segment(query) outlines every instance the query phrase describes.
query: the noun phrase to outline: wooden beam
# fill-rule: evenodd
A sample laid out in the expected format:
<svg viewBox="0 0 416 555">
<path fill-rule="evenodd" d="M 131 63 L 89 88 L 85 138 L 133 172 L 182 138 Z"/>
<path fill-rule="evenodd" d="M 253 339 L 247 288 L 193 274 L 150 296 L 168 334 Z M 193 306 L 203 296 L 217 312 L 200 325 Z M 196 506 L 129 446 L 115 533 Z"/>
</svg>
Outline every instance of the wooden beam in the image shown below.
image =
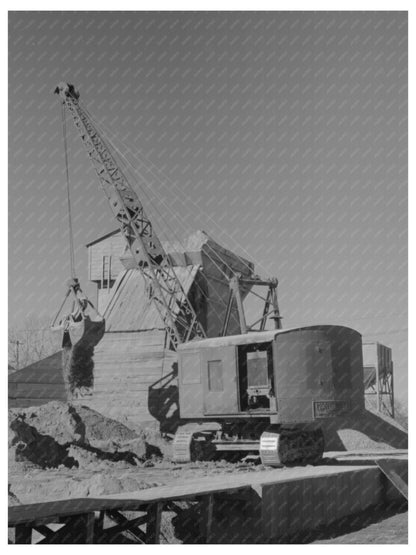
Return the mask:
<svg viewBox="0 0 416 555">
<path fill-rule="evenodd" d="M 76 539 L 77 534 L 74 530 L 74 526 L 79 523 L 78 517 L 71 517 L 67 520 L 66 524 L 53 533 L 54 534 L 49 535 L 39 542 L 37 544 L 61 544 L 80 543 L 82 542 L 70 541 Z"/>
<path fill-rule="evenodd" d="M 56 531 L 49 534 L 37 544 L 75 544 L 94 543 L 94 537 L 95 512 L 90 512 L 88 513 L 83 513 L 66 518 L 66 524 Z"/>
<path fill-rule="evenodd" d="M 202 537 L 205 539 L 205 543 L 210 543 L 212 534 L 213 513 L 214 501 L 214 497 L 213 493 L 203 497 L 201 501 L 201 512 L 200 529 Z"/>
<path fill-rule="evenodd" d="M 173 501 L 167 501 L 165 504 L 165 510 L 174 512 L 178 515 L 181 515 L 184 511 L 185 513 L 185 509 L 184 509 L 178 505 Z"/>
<path fill-rule="evenodd" d="M 95 512 L 91 512 L 84 515 L 85 527 L 85 543 L 88 544 L 93 544 L 94 542 L 95 536 L 94 532 L 95 532 Z"/>
<path fill-rule="evenodd" d="M 239 318 L 239 322 L 241 330 L 241 334 L 247 333 L 247 327 L 244 310 L 242 298 L 240 288 L 239 279 L 237 276 L 233 276 L 230 280 L 229 284 L 234 296 L 236 302 Z"/>
<path fill-rule="evenodd" d="M 132 524 L 124 530 L 127 536 L 133 540 L 139 543 L 146 543 L 146 535 L 136 524 Z M 120 525 L 129 523 L 129 520 L 122 514 L 115 510 L 105 512 L 109 517 Z"/>
<path fill-rule="evenodd" d="M 232 308 L 233 304 L 234 298 L 232 290 L 230 290 L 227 304 L 226 311 L 222 328 L 220 336 L 225 336 L 227 332 L 228 327 Z"/>
<path fill-rule="evenodd" d="M 55 534 L 55 530 L 53 530 L 46 525 L 38 524 L 40 525 L 34 524 L 32 529 L 44 536 L 44 538 L 49 539 Z"/>
<path fill-rule="evenodd" d="M 31 544 L 32 536 L 32 528 L 30 525 L 20 524 L 16 526 L 15 531 L 15 544 Z"/>
<path fill-rule="evenodd" d="M 146 532 L 146 543 L 153 544 L 160 544 L 160 532 L 161 518 L 163 507 L 163 502 L 157 502 L 157 503 L 150 505 L 148 509 L 148 520 Z"/>
<path fill-rule="evenodd" d="M 103 532 L 104 526 L 104 521 L 105 511 L 96 511 L 95 514 L 94 530 L 94 534 L 96 539 L 99 539 Z"/>
<path fill-rule="evenodd" d="M 114 539 L 122 532 L 132 531 L 135 535 L 137 532 L 137 527 L 141 525 L 146 523 L 148 519 L 148 515 L 142 515 L 142 516 L 129 520 L 127 518 L 119 524 L 102 530 L 100 537 L 96 536 L 100 543 L 111 543 L 108 541 Z"/>
</svg>

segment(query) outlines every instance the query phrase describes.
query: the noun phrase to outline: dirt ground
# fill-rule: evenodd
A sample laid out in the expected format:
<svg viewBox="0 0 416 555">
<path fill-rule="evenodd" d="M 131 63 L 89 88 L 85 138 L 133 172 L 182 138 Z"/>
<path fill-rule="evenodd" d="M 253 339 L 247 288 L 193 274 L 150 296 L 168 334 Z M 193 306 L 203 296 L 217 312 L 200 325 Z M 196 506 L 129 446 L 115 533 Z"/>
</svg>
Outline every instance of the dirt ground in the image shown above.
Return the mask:
<svg viewBox="0 0 416 555">
<path fill-rule="evenodd" d="M 153 429 L 131 429 L 86 407 L 76 407 L 60 402 L 53 402 L 43 406 L 25 409 L 10 409 L 9 414 L 9 504 L 29 503 L 69 498 L 95 496 L 135 491 L 202 477 L 242 473 L 260 473 L 268 469 L 254 462 L 233 462 L 222 460 L 198 462 L 180 465 L 171 462 L 172 450 L 171 442 L 157 434 Z M 345 521 L 335 529 L 321 531 L 317 534 L 292 539 L 289 543 L 407 543 L 407 514 L 404 507 L 394 507 L 378 512 L 372 512 L 357 521 Z M 177 513 L 164 513 L 162 524 L 162 542 L 167 543 L 198 543 L 198 516 L 194 505 L 189 503 L 179 508 Z M 223 518 L 219 513 L 220 525 Z"/>
<path fill-rule="evenodd" d="M 72 469 L 62 468 L 45 470 L 26 466 L 22 471 L 9 472 L 9 479 L 10 489 L 21 503 L 28 503 L 54 500 L 74 497 L 93 496 L 135 491 L 157 486 L 174 484 L 179 480 L 183 481 L 201 477 L 233 474 L 247 472 L 261 472 L 267 469 L 261 465 L 257 465 L 222 461 L 201 462 L 180 465 L 156 460 L 151 466 L 132 467 L 124 463 L 113 465 L 104 464 L 97 468 Z"/>
</svg>

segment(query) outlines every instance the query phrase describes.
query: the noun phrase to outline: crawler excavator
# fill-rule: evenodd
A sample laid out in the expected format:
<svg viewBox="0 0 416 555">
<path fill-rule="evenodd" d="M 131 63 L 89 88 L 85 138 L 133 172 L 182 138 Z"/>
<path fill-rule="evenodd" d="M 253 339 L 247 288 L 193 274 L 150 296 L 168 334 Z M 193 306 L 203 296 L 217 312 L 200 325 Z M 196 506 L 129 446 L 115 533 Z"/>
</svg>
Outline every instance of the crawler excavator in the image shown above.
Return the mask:
<svg viewBox="0 0 416 555">
<path fill-rule="evenodd" d="M 208 338 L 197 316 L 197 311 L 185 293 L 136 192 L 123 172 L 109 139 L 105 139 L 87 110 L 81 105 L 79 93 L 72 84 L 60 83 L 55 90 L 64 108 L 70 113 L 98 177 L 101 186 L 135 263 L 148 285 L 148 290 L 167 331 L 171 349 L 177 352 L 180 424 L 173 441 L 175 461 L 181 462 L 210 457 L 213 453 L 225 451 L 244 452 L 259 451 L 263 463 L 269 465 L 318 463 L 324 453 L 324 438 L 320 423 L 324 420 L 363 410 L 362 348 L 360 333 L 342 326 L 318 325 L 282 330 L 276 290 L 278 281 L 274 278 L 263 280 L 254 275 L 250 278 L 234 275 L 230 279 L 230 295 L 225 319 L 229 318 L 231 304 L 235 302 L 240 320 L 241 335 L 227 335 L 227 320 L 222 327 L 221 337 Z M 245 319 L 241 290 L 255 285 L 265 286 L 268 291 L 257 328 L 248 326 Z M 275 328 L 266 332 L 266 320 L 271 317 Z"/>
</svg>

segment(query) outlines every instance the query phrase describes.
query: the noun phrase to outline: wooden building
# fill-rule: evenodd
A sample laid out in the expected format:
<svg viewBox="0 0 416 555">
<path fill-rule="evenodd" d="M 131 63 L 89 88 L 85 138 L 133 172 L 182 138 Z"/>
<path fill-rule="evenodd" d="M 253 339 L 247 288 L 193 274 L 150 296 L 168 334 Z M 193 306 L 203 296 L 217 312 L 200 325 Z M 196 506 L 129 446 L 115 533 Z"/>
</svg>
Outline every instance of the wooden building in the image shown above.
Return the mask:
<svg viewBox="0 0 416 555">
<path fill-rule="evenodd" d="M 82 400 L 92 408 L 110 417 L 123 420 L 131 426 L 163 420 L 165 427 L 176 420 L 177 413 L 177 392 L 172 374 L 177 356 L 167 347 L 167 338 L 161 318 L 150 297 L 140 270 L 127 268 L 132 267 L 130 254 L 125 251 L 124 241 L 119 231 L 104 236 L 87 245 L 89 265 L 89 279 L 97 285 L 97 307 L 106 319 L 106 333 L 95 349 L 94 392 L 92 398 Z M 226 275 L 231 275 L 231 270 L 246 275 L 252 274 L 254 265 L 222 247 L 202 231 L 197 231 L 180 244 L 176 242 L 164 243 L 164 247 L 170 258 L 181 284 L 197 311 L 199 318 L 210 337 L 218 336 L 223 325 L 229 292 L 229 286 Z M 237 309 L 233 307 L 227 334 L 240 333 Z"/>
<path fill-rule="evenodd" d="M 121 234 L 118 230 L 102 236 L 88 245 L 88 277 L 97 287 L 96 306 L 106 321 L 106 333 L 95 349 L 94 362 L 94 394 L 78 401 L 106 415 L 120 420 L 132 427 L 162 421 L 167 427 L 176 420 L 177 412 L 177 392 L 172 372 L 177 356 L 167 347 L 167 335 L 160 317 L 151 299 L 140 271 L 133 268 Z M 249 276 L 253 273 L 254 265 L 221 246 L 202 231 L 198 231 L 181 243 L 175 242 L 164 243 L 164 247 L 169 256 L 182 286 L 196 309 L 200 320 L 210 337 L 219 336 L 223 325 L 229 293 L 229 285 L 227 277 L 236 272 Z M 62 399 L 64 392 L 60 371 L 60 357 L 55 357 L 56 370 L 54 378 L 41 378 L 55 384 L 47 390 L 55 393 L 57 398 Z M 241 332 L 235 304 L 231 312 L 227 334 L 235 334 Z M 13 385 L 14 404 L 19 404 L 18 393 L 20 385 Z M 17 381 L 23 381 L 27 368 L 20 371 Z M 33 404 L 39 404 L 32 395 Z M 34 378 L 31 370 L 31 383 Z"/>
<path fill-rule="evenodd" d="M 10 374 L 8 378 L 8 394 L 9 408 L 37 406 L 55 400 L 66 401 L 66 394 L 61 368 L 62 353 L 60 351 L 56 353 L 17 371 Z"/>
</svg>

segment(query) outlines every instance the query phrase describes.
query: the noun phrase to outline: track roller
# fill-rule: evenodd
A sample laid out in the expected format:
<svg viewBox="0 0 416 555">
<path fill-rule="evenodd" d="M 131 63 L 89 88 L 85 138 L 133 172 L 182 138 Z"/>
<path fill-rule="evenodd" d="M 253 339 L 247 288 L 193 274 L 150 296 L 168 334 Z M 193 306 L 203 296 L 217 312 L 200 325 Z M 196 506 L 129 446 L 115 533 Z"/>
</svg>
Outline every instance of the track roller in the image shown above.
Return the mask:
<svg viewBox="0 0 416 555">
<path fill-rule="evenodd" d="M 317 464 L 322 458 L 324 451 L 324 436 L 321 428 L 312 428 L 304 426 L 290 428 L 276 427 L 271 427 L 263 433 L 260 439 L 260 455 L 262 463 L 266 466 L 271 466 L 278 467 L 286 465 L 296 465 Z"/>
<path fill-rule="evenodd" d="M 178 430 L 175 435 L 173 442 L 173 461 L 179 463 L 186 463 L 191 461 L 191 446 L 193 431 L 184 431 Z"/>
<path fill-rule="evenodd" d="M 185 463 L 200 460 L 209 460 L 215 450 L 211 442 L 214 435 L 212 431 L 190 430 L 183 430 L 179 429 L 176 433 L 173 442 L 173 461 L 179 463 Z"/>
</svg>

